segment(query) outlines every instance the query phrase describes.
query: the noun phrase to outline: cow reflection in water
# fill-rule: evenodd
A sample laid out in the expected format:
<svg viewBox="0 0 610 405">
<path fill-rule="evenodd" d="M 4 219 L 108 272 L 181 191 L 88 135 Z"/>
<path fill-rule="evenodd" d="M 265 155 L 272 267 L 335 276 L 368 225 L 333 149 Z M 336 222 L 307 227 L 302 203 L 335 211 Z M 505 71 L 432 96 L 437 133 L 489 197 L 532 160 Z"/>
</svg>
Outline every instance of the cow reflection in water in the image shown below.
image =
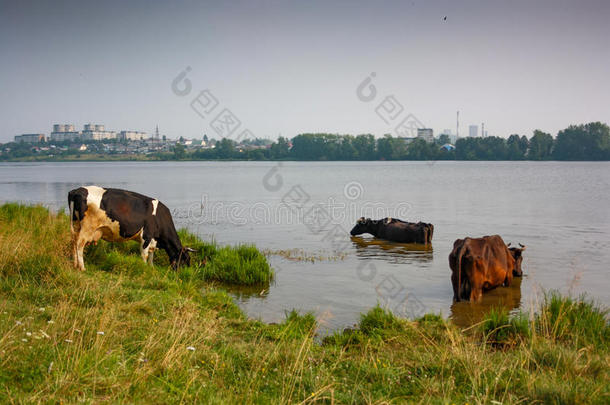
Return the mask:
<svg viewBox="0 0 610 405">
<path fill-rule="evenodd" d="M 392 263 L 405 264 L 417 262 L 418 263 L 424 263 L 431 262 L 433 257 L 433 251 L 431 243 L 426 245 L 413 243 L 402 243 L 392 242 L 385 240 L 373 238 L 365 238 L 357 236 L 352 236 L 351 240 L 356 250 L 356 255 L 360 258 L 375 258 L 384 260 Z"/>
<path fill-rule="evenodd" d="M 521 287 L 522 277 L 513 278 L 512 284 L 508 287 L 494 289 L 487 292 L 483 296 L 481 301 L 475 302 L 462 301 L 453 303 L 451 307 L 451 314 L 450 318 L 455 325 L 464 328 L 468 328 L 482 321 L 485 315 L 493 308 L 502 308 L 511 311 L 520 309 L 522 297 L 521 292 Z"/>
</svg>

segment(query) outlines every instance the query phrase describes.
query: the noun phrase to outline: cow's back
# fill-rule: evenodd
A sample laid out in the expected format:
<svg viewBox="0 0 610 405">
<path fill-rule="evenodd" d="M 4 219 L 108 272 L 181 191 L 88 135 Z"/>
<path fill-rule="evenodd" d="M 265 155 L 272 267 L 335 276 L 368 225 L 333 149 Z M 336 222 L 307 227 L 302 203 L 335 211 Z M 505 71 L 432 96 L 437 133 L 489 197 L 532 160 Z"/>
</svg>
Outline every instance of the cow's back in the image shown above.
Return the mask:
<svg viewBox="0 0 610 405">
<path fill-rule="evenodd" d="M 483 273 L 480 276 L 485 280 L 486 285 L 494 286 L 503 283 L 506 279 L 508 273 L 512 274 L 513 260 L 502 238 L 498 235 L 486 236 L 480 238 L 469 238 L 468 249 L 468 253 L 472 260 L 477 260 L 479 271 Z"/>
<path fill-rule="evenodd" d="M 111 220 L 119 223 L 120 229 L 120 236 L 123 238 L 129 238 L 135 235 L 143 229 L 150 222 L 153 211 L 153 203 L 154 199 L 140 194 L 124 190 L 109 188 L 103 194 L 100 203 L 100 208 Z"/>
<path fill-rule="evenodd" d="M 512 270 L 514 266 L 514 260 L 502 238 L 498 235 L 490 236 L 487 242 L 489 251 L 488 252 L 488 257 L 486 257 L 487 271 L 487 277 L 492 284 L 496 284 L 502 282 L 507 279 L 512 279 Z"/>
<path fill-rule="evenodd" d="M 402 221 L 396 221 L 388 224 L 384 224 L 384 231 L 385 237 L 389 240 L 393 240 L 399 242 L 410 243 L 417 242 L 420 230 L 415 224 L 409 223 Z"/>
</svg>

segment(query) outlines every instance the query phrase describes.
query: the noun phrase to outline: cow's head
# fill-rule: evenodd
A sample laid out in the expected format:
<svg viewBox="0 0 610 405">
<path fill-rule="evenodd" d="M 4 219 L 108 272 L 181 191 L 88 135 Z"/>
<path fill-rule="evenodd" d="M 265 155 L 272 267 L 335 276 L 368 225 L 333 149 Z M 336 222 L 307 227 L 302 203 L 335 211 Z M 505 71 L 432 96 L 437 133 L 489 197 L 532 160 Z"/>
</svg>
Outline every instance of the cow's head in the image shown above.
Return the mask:
<svg viewBox="0 0 610 405">
<path fill-rule="evenodd" d="M 181 266 L 190 266 L 191 261 L 189 252 L 195 252 L 195 250 L 191 248 L 183 247 L 182 247 L 178 253 L 176 257 L 172 258 L 171 263 L 171 265 L 173 269 L 177 269 Z"/>
<path fill-rule="evenodd" d="M 525 246 L 520 243 L 519 244 L 520 248 L 514 247 L 510 247 L 510 242 L 507 246 L 509 247 L 509 250 L 511 254 L 515 260 L 515 265 L 513 269 L 513 275 L 516 276 L 522 276 L 523 272 L 521 267 L 523 259 L 522 253 L 526 248 L 526 246 Z"/>
<path fill-rule="evenodd" d="M 371 228 L 373 224 L 373 222 L 370 218 L 366 218 L 366 219 L 363 217 L 359 218 L 356 224 L 349 233 L 353 236 L 359 235 L 365 233 L 370 233 Z"/>
</svg>

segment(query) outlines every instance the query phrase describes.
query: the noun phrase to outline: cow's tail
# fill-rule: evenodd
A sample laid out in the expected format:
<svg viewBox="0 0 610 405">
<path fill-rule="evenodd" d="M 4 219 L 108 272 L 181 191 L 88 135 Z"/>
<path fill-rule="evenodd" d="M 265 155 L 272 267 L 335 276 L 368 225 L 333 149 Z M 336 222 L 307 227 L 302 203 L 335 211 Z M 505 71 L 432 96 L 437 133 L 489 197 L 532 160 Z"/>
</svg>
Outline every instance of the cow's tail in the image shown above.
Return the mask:
<svg viewBox="0 0 610 405">
<path fill-rule="evenodd" d="M 462 272 L 462 259 L 465 248 L 466 247 L 462 246 L 459 251 L 457 258 L 458 282 L 458 288 L 457 301 L 461 301 L 462 289 L 462 284 L 461 280 Z"/>
<path fill-rule="evenodd" d="M 73 217 L 74 213 L 74 202 L 75 201 L 71 200 L 69 202 L 69 206 L 70 224 L 70 228 L 72 233 L 74 233 Z"/>
</svg>

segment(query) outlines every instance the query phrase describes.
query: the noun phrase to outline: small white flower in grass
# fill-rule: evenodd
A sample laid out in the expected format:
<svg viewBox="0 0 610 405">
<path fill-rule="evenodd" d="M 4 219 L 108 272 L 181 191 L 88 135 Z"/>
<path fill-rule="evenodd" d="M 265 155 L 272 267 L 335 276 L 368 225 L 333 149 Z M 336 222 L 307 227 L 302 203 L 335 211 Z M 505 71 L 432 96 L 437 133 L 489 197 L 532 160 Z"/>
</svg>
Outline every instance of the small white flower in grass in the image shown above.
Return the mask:
<svg viewBox="0 0 610 405">
<path fill-rule="evenodd" d="M 14 322 L 17 324 L 15 325 L 22 325 L 22 322 L 18 320 Z"/>
<path fill-rule="evenodd" d="M 73 340 L 69 339 L 65 339 L 65 342 L 68 343 L 73 343 Z"/>
<path fill-rule="evenodd" d="M 53 320 L 49 320 L 48 319 L 47 324 L 54 324 L 54 321 Z"/>
<path fill-rule="evenodd" d="M 50 338 L 50 336 L 42 330 L 39 330 L 40 333 L 46 338 Z"/>
<path fill-rule="evenodd" d="M 44 309 L 46 308 L 42 307 L 38 309 L 40 312 L 44 312 L 46 310 Z"/>
<path fill-rule="evenodd" d="M 102 335 L 102 337 L 105 333 L 103 331 L 99 331 L 98 330 L 97 335 Z"/>
<path fill-rule="evenodd" d="M 188 345 L 187 350 L 191 351 L 195 351 L 195 347 L 191 346 L 189 346 Z"/>
<path fill-rule="evenodd" d="M 30 332 L 26 332 L 26 336 L 30 337 L 31 335 L 32 337 L 32 333 Z"/>
<path fill-rule="evenodd" d="M 28 340 L 24 338 L 20 340 L 22 340 L 22 342 L 28 342 Z"/>
</svg>

